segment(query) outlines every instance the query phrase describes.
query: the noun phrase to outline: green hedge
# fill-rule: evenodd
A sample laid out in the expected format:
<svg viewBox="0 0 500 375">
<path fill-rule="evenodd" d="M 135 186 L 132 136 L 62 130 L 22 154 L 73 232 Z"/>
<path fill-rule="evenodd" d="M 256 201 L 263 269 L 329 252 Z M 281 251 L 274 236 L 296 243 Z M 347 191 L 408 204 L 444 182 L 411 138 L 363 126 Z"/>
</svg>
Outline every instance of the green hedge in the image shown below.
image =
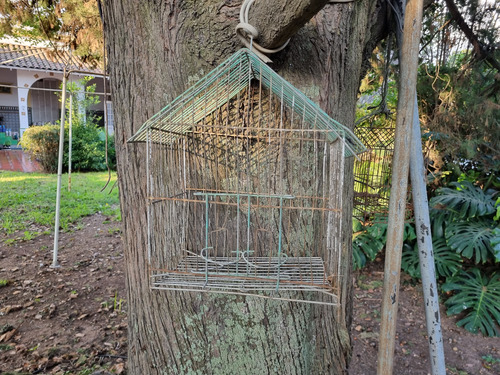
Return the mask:
<svg viewBox="0 0 500 375">
<path fill-rule="evenodd" d="M 85 172 L 88 171 L 102 171 L 107 169 L 105 161 L 105 136 L 104 131 L 91 123 L 84 125 L 74 125 L 72 131 L 72 170 Z M 20 143 L 24 150 L 39 162 L 46 172 L 53 173 L 57 172 L 59 139 L 59 125 L 48 124 L 41 126 L 35 126 L 31 127 L 24 132 Z M 111 169 L 115 170 L 116 162 L 114 143 L 114 136 L 108 136 L 108 159 Z M 67 170 L 68 166 L 68 156 L 69 144 L 68 127 L 65 127 L 64 162 L 64 169 Z"/>
</svg>

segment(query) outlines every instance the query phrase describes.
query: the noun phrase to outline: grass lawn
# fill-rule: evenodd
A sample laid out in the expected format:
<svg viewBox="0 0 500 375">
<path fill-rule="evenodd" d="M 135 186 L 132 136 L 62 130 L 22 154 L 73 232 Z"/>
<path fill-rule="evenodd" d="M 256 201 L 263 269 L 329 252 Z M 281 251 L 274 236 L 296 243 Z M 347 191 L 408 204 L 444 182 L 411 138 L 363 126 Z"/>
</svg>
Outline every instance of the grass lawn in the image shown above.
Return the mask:
<svg viewBox="0 0 500 375">
<path fill-rule="evenodd" d="M 31 228 L 46 227 L 53 228 L 55 220 L 55 212 L 57 181 L 57 174 L 29 173 L 0 171 L 0 232 L 10 234 L 16 231 L 24 231 L 24 239 L 30 239 L 40 234 L 40 230 Z M 116 179 L 116 173 L 112 173 L 111 180 L 105 191 L 100 192 L 108 180 L 108 172 L 72 173 L 72 190 L 68 193 L 68 177 L 66 173 L 62 178 L 60 227 L 64 230 L 68 229 L 70 224 L 76 222 L 81 218 L 98 212 L 117 220 L 121 220 L 119 207 L 118 190 L 116 186 L 109 195 L 110 190 Z"/>
</svg>

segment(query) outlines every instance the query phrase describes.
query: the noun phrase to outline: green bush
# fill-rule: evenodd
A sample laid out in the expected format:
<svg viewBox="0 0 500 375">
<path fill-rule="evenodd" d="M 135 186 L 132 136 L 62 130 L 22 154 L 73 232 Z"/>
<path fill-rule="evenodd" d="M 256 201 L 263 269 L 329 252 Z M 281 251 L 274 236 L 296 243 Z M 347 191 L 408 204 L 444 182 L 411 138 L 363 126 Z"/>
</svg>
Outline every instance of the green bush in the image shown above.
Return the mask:
<svg viewBox="0 0 500 375">
<path fill-rule="evenodd" d="M 100 129 L 91 121 L 86 124 L 76 124 L 72 130 L 72 170 L 84 172 L 89 171 L 102 171 L 107 169 L 105 161 L 105 139 L 104 132 Z M 59 125 L 46 124 L 48 125 L 30 127 L 30 128 L 24 132 L 21 142 L 22 147 L 26 151 L 34 158 L 39 161 L 45 172 L 52 173 L 56 173 L 58 165 Z M 111 169 L 114 169 L 116 163 L 114 145 L 114 137 L 110 136 L 108 139 L 108 160 Z M 66 125 L 65 130 L 64 159 L 63 167 L 66 171 L 68 167 L 69 136 L 68 128 Z"/>
<path fill-rule="evenodd" d="M 352 242 L 353 250 L 353 268 L 356 270 L 364 267 L 368 260 L 373 261 L 378 253 L 383 249 L 386 243 L 387 237 L 388 217 L 377 217 L 376 222 L 367 225 L 363 225 L 356 219 L 353 220 L 353 229 L 354 233 Z M 405 223 L 403 236 L 403 240 L 410 242 L 416 240 L 416 235 L 413 227 L 409 223 Z"/>
<path fill-rule="evenodd" d="M 107 170 L 105 158 L 105 136 L 103 131 L 94 124 L 92 123 L 85 125 L 78 125 L 73 128 L 72 135 L 72 169 L 79 171 L 102 171 Z M 116 160 L 115 162 L 114 136 L 108 137 L 108 161 L 111 169 L 115 169 Z M 65 141 L 65 153 L 64 162 L 65 168 L 68 168 L 69 145 L 68 141 Z"/>
<path fill-rule="evenodd" d="M 59 125 L 46 124 L 48 125 L 36 126 L 31 127 L 24 132 L 20 144 L 24 150 L 28 152 L 31 156 L 39 162 L 45 172 L 53 173 L 57 171 L 59 137 Z"/>
<path fill-rule="evenodd" d="M 67 100 L 65 104 L 68 115 L 65 122 L 64 165 L 64 169 L 68 170 L 69 148 L 69 117 L 72 121 L 72 170 L 84 172 L 91 171 L 100 171 L 107 170 L 106 159 L 106 148 L 105 133 L 97 126 L 98 118 L 92 115 L 85 115 L 88 109 L 100 102 L 98 96 L 93 94 L 96 88 L 95 84 L 87 85 L 93 77 L 84 77 L 78 83 L 72 82 L 68 83 L 67 90 L 74 95 L 68 95 L 73 100 Z M 52 173 L 58 170 L 59 125 L 48 124 L 43 126 L 32 127 L 24 132 L 21 142 L 22 147 L 30 154 L 39 161 L 46 172 Z M 115 169 L 116 162 L 113 135 L 108 140 L 107 160 L 110 168 Z M 83 86 L 88 93 L 82 98 L 78 95 Z"/>
</svg>

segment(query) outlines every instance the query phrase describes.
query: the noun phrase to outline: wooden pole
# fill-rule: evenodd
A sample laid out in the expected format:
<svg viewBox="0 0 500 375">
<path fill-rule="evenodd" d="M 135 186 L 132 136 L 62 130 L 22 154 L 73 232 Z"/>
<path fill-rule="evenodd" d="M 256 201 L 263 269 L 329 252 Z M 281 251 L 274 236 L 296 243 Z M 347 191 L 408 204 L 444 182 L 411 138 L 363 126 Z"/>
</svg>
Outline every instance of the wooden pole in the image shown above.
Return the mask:
<svg viewBox="0 0 500 375">
<path fill-rule="evenodd" d="M 393 371 L 394 353 L 398 303 L 404 225 L 406 206 L 413 116 L 415 97 L 419 47 L 423 8 L 423 0 L 409 0 L 406 7 L 404 25 L 401 66 L 401 75 L 397 113 L 395 140 L 395 149 L 393 158 L 391 191 L 389 206 L 389 214 L 384 275 L 384 284 L 382 300 L 382 315 L 377 373 L 379 375 L 391 375 Z"/>
</svg>

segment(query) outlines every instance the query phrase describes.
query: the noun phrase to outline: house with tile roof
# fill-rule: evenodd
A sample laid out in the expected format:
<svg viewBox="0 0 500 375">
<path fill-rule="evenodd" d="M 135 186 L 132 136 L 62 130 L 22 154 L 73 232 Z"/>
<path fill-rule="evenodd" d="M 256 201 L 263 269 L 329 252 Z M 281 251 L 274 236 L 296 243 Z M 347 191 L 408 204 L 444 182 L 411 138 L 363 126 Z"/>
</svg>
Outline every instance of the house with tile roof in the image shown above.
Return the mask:
<svg viewBox="0 0 500 375">
<path fill-rule="evenodd" d="M 0 44 L 0 128 L 12 136 L 14 140 L 19 139 L 29 126 L 40 125 L 47 123 L 54 123 L 61 118 L 61 104 L 57 95 L 60 91 L 64 69 L 78 71 L 70 75 L 68 82 L 76 82 L 86 75 L 94 77 L 88 84 L 96 84 L 96 92 L 101 102 L 87 110 L 104 117 L 104 104 L 108 110 L 108 124 L 112 130 L 111 102 L 109 96 L 104 100 L 104 86 L 103 73 L 101 69 L 83 61 L 66 50 L 57 50 L 46 45 L 33 45 L 9 39 L 1 39 Z"/>
</svg>

